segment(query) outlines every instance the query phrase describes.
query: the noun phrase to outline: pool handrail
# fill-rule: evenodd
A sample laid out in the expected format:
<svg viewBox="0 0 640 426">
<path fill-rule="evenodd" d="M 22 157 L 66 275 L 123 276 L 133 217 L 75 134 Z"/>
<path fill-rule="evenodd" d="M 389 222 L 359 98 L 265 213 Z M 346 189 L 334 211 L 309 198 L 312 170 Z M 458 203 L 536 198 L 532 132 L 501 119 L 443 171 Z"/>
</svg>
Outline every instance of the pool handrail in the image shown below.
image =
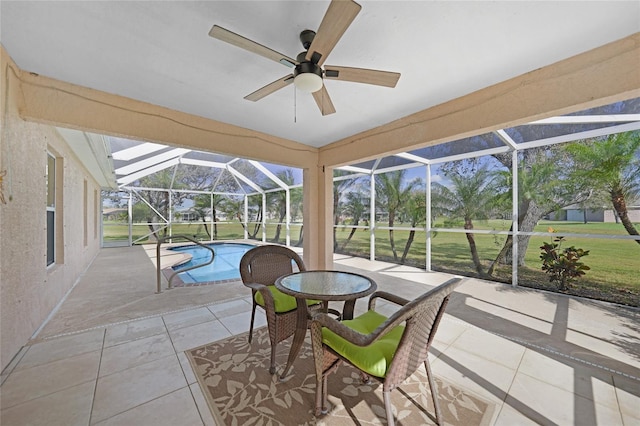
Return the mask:
<svg viewBox="0 0 640 426">
<path fill-rule="evenodd" d="M 156 294 L 161 294 L 161 273 L 160 250 L 161 245 L 168 240 L 178 239 L 182 238 L 190 241 L 210 251 L 211 253 L 211 258 L 208 262 L 191 266 L 180 270 L 174 271 L 169 277 L 167 290 L 172 288 L 171 284 L 174 277 L 179 273 L 188 271 L 208 265 L 214 261 L 215 253 L 212 248 L 198 241 L 191 237 L 184 235 L 171 235 L 173 236 L 157 237 L 156 253 L 157 271 L 157 289 Z"/>
</svg>

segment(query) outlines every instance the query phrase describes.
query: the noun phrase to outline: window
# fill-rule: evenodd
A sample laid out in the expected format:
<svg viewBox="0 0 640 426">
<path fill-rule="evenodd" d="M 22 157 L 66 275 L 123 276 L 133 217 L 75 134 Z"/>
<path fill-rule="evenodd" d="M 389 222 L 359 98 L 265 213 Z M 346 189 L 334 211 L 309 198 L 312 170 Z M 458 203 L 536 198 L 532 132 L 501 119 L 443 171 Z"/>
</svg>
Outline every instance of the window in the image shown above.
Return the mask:
<svg viewBox="0 0 640 426">
<path fill-rule="evenodd" d="M 56 243 L 55 239 L 56 217 L 56 160 L 54 156 L 48 153 L 47 155 L 46 176 L 47 193 L 46 208 L 46 228 L 47 250 L 47 266 L 52 265 L 55 261 L 55 249 Z"/>
</svg>

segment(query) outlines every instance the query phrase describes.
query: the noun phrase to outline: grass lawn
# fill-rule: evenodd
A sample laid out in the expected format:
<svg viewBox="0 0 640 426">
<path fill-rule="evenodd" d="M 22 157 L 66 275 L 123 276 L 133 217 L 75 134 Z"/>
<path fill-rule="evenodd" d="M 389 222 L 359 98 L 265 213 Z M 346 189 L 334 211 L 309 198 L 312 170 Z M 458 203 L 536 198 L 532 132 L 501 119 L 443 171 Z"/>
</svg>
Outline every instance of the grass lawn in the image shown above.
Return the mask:
<svg viewBox="0 0 640 426">
<path fill-rule="evenodd" d="M 567 293 L 634 306 L 640 306 L 640 244 L 630 240 L 618 240 L 567 236 L 563 247 L 573 246 L 591 251 L 582 261 L 591 268 L 585 276 L 575 282 Z M 432 269 L 469 276 L 477 276 L 465 234 L 439 231 L 432 241 Z M 541 270 L 540 247 L 544 241 L 549 241 L 551 237 L 532 236 L 525 257 L 526 266 L 518 269 L 519 285 L 557 291 L 554 283 L 549 283 L 547 275 Z M 547 232 L 550 226 L 556 231 L 556 235 L 579 234 L 627 235 L 621 224 L 541 221 L 534 231 Z M 368 258 L 370 251 L 369 230 L 359 228 L 347 245 L 343 247 L 352 228 L 339 226 L 336 230 L 337 252 Z M 395 261 L 390 247 L 388 230 L 376 230 L 376 259 L 399 263 L 410 231 L 393 231 L 399 261 Z M 475 239 L 485 271 L 502 248 L 506 236 L 498 235 L 476 234 Z M 404 263 L 424 269 L 426 263 L 425 232 L 417 232 Z M 173 234 L 186 234 L 204 240 L 210 240 L 201 223 L 179 223 L 172 226 Z M 126 240 L 128 236 L 127 224 L 104 223 L 104 241 Z M 242 226 L 236 223 L 218 225 L 218 240 L 245 238 Z M 476 224 L 477 229 L 508 230 L 508 222 L 497 220 Z M 504 265 L 496 270 L 495 277 L 496 281 L 511 282 L 511 265 Z M 134 240 L 148 233 L 149 229 L 145 223 L 133 226 Z M 299 225 L 291 225 L 291 245 L 297 245 L 300 229 Z M 277 225 L 267 224 L 267 241 L 273 241 Z M 284 227 L 281 231 L 279 242 L 284 243 Z M 261 229 L 255 237 L 262 239 Z"/>
<path fill-rule="evenodd" d="M 568 293 L 603 300 L 635 306 L 640 306 L 640 244 L 630 240 L 617 240 L 593 238 L 581 238 L 569 236 L 562 247 L 568 247 L 572 245 L 590 251 L 589 255 L 581 260 L 592 269 L 574 283 Z M 466 237 L 464 233 L 440 232 L 432 240 L 432 269 L 470 276 L 477 276 Z M 551 237 L 532 236 L 525 257 L 525 266 L 518 269 L 519 285 L 557 291 L 555 283 L 550 283 L 546 274 L 541 270 L 540 247 L 544 241 L 550 241 Z M 541 221 L 534 231 L 547 233 L 550 226 L 556 231 L 556 235 L 570 234 L 587 234 L 628 235 L 621 224 L 609 223 L 576 223 Z M 346 246 L 341 248 L 350 233 L 350 228 L 339 228 L 335 231 L 339 247 L 338 251 L 342 253 L 369 257 L 369 230 L 358 230 Z M 506 236 L 498 235 L 476 234 L 475 238 L 479 254 L 485 271 L 497 255 L 504 243 Z M 426 264 L 425 233 L 417 231 L 405 264 L 424 268 Z M 389 230 L 377 230 L 376 235 L 376 259 L 386 261 L 394 262 L 389 240 Z M 410 231 L 393 231 L 398 257 L 402 254 Z M 496 272 L 495 277 L 498 281 L 511 282 L 511 265 L 503 265 Z M 503 221 L 490 221 L 475 227 L 479 229 L 504 229 Z"/>
</svg>

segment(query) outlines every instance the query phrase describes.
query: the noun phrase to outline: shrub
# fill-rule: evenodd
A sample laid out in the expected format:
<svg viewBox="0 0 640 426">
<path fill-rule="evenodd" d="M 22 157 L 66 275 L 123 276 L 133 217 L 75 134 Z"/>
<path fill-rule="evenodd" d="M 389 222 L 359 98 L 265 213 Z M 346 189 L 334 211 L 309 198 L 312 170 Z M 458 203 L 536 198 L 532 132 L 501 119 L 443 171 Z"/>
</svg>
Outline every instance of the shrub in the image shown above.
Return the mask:
<svg viewBox="0 0 640 426">
<path fill-rule="evenodd" d="M 541 251 L 540 259 L 542 260 L 542 270 L 548 274 L 550 283 L 557 282 L 559 291 L 566 291 L 572 281 L 581 276 L 585 275 L 586 271 L 591 269 L 580 260 L 581 258 L 588 255 L 589 251 L 572 246 L 562 249 L 561 248 L 562 243 L 566 241 L 562 236 L 553 238 L 551 243 L 546 242 L 540 247 Z"/>
</svg>

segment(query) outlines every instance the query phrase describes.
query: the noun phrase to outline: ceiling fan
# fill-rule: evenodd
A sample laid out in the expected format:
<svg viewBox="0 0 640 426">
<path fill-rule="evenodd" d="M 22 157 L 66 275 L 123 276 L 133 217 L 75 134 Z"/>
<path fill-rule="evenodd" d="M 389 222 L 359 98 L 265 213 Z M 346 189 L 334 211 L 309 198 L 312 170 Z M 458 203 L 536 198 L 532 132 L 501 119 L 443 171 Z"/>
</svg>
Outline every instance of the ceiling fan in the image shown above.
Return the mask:
<svg viewBox="0 0 640 426">
<path fill-rule="evenodd" d="M 326 115 L 336 113 L 335 109 L 324 84 L 322 79 L 331 79 L 377 85 L 389 87 L 395 87 L 400 75 L 399 73 L 377 70 L 327 65 L 323 67 L 325 60 L 361 9 L 359 4 L 351 0 L 332 0 L 319 27 L 317 32 L 308 29 L 301 32 L 300 39 L 305 50 L 294 59 L 280 53 L 249 39 L 216 25 L 209 32 L 210 36 L 280 63 L 295 70 L 292 73 L 265 86 L 244 97 L 251 101 L 257 101 L 276 91 L 293 83 L 297 89 L 312 94 L 322 114 Z"/>
</svg>

